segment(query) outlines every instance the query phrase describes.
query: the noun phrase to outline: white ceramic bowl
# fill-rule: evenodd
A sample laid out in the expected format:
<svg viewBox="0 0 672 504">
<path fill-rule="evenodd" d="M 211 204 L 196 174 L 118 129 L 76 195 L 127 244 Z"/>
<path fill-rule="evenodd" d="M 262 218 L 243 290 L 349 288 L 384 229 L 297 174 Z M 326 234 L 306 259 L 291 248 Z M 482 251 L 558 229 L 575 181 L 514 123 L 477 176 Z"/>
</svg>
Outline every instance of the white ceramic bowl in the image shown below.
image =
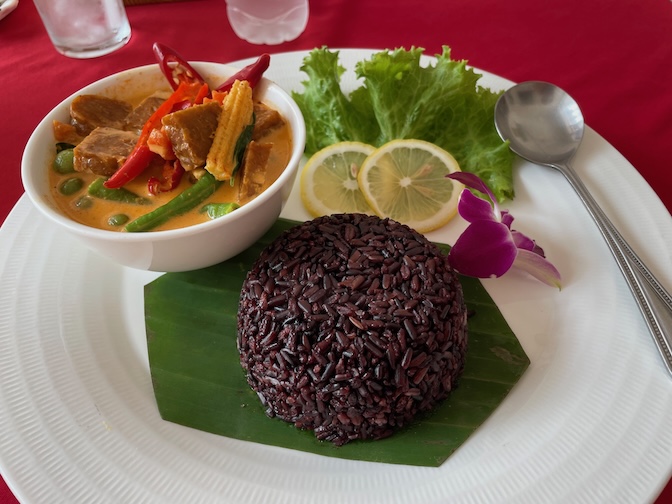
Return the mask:
<svg viewBox="0 0 672 504">
<path fill-rule="evenodd" d="M 52 120 L 68 121 L 69 115 L 69 104 L 79 94 L 101 94 L 118 98 L 143 96 L 161 88 L 171 90 L 156 64 L 129 70 L 104 78 L 78 91 L 55 107 L 39 124 L 28 141 L 23 156 L 21 170 L 25 191 L 39 211 L 55 224 L 78 238 L 95 251 L 125 266 L 151 271 L 185 271 L 209 266 L 230 258 L 243 251 L 259 239 L 277 219 L 290 193 L 305 146 L 305 124 L 299 108 L 287 92 L 269 80 L 263 79 L 255 89 L 255 95 L 278 110 L 287 120 L 292 130 L 293 142 L 291 157 L 287 167 L 272 185 L 255 199 L 233 212 L 214 220 L 180 229 L 139 233 L 114 232 L 94 228 L 75 222 L 60 212 L 49 191 L 48 174 L 54 155 Z M 239 69 L 215 63 L 194 62 L 193 66 L 208 81 L 214 84 L 221 82 Z"/>
</svg>

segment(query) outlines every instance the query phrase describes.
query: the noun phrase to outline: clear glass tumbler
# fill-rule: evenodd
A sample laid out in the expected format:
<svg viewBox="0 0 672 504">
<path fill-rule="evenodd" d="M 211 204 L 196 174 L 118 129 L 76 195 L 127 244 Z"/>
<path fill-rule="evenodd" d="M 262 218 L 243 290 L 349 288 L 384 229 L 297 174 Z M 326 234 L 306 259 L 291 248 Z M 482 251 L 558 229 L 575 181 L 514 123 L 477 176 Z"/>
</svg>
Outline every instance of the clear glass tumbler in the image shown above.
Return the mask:
<svg viewBox="0 0 672 504">
<path fill-rule="evenodd" d="M 126 44 L 131 36 L 131 29 L 122 0 L 33 0 L 51 40 L 57 51 L 66 56 L 74 58 L 93 58 L 112 52 Z"/>
<path fill-rule="evenodd" d="M 237 36 L 253 44 L 267 44 L 272 45 L 296 39 L 305 29 L 308 21 L 309 13 L 308 0 L 226 0 L 228 20 Z"/>
</svg>

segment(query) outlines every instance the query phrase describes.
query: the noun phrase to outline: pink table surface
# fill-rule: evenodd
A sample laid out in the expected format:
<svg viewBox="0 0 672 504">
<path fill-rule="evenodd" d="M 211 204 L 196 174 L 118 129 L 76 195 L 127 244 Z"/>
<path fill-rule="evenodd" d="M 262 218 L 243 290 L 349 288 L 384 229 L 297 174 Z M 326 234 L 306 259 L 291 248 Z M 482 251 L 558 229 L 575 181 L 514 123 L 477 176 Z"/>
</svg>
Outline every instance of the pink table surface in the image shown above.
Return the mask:
<svg viewBox="0 0 672 504">
<path fill-rule="evenodd" d="M 424 47 L 428 54 L 439 53 L 443 44 L 451 47 L 455 59 L 466 59 L 473 66 L 515 81 L 546 80 L 558 84 L 573 95 L 581 104 L 587 123 L 628 159 L 662 200 L 668 210 L 672 209 L 672 164 L 669 157 L 672 144 L 672 26 L 672 2 L 668 0 L 565 0 L 463 1 L 427 0 L 415 3 L 397 0 L 311 0 L 308 28 L 297 40 L 276 46 L 255 46 L 236 38 L 227 21 L 224 0 L 201 0 L 129 6 L 127 10 L 134 34 L 129 44 L 115 53 L 94 60 L 75 60 L 58 55 L 51 45 L 32 2 L 21 0 L 16 10 L 0 22 L 0 140 L 2 159 L 0 190 L 0 224 L 4 221 L 23 192 L 20 177 L 20 161 L 26 141 L 38 122 L 55 104 L 85 85 L 107 75 L 133 66 L 154 63 L 150 45 L 157 40 L 177 49 L 188 59 L 226 62 L 258 55 L 261 51 L 276 52 L 307 50 L 324 45 L 335 48 L 367 48 Z M 0 479 L 0 504 L 18 502 L 4 481 Z M 668 483 L 657 502 L 672 502 L 672 485 Z"/>
</svg>

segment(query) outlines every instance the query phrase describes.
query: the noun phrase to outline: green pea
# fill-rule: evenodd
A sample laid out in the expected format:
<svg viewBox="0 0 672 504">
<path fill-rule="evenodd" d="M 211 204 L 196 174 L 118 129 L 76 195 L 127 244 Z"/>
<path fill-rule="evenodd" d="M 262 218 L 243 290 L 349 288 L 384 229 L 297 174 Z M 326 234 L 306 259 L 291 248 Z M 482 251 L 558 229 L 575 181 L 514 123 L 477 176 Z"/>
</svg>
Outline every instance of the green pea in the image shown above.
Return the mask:
<svg viewBox="0 0 672 504">
<path fill-rule="evenodd" d="M 59 190 L 62 194 L 67 196 L 72 195 L 81 190 L 84 185 L 84 181 L 80 178 L 76 177 L 72 177 L 63 181 L 59 186 Z"/>
<path fill-rule="evenodd" d="M 74 149 L 66 149 L 60 151 L 55 157 L 53 163 L 53 169 L 57 172 L 62 174 L 73 173 L 74 171 Z"/>
<path fill-rule="evenodd" d="M 109 226 L 116 227 L 121 226 L 125 224 L 129 221 L 129 216 L 125 214 L 117 214 L 110 216 L 107 221 Z"/>
<path fill-rule="evenodd" d="M 90 197 L 86 195 L 83 195 L 74 203 L 75 207 L 82 210 L 87 209 L 92 207 L 94 203 L 94 200 Z"/>
</svg>

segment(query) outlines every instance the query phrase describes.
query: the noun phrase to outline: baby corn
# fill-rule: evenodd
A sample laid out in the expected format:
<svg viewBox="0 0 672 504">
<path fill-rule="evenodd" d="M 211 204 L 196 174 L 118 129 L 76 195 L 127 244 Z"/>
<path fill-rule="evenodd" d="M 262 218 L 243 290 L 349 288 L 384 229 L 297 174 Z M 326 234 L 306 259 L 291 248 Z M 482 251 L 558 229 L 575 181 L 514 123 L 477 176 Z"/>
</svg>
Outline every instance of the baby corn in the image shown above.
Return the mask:
<svg viewBox="0 0 672 504">
<path fill-rule="evenodd" d="M 223 181 L 232 179 L 242 160 L 242 155 L 246 146 L 250 139 L 253 125 L 253 108 L 252 89 L 247 81 L 240 81 L 236 80 L 223 102 L 222 110 L 211 147 L 207 155 L 205 169 L 209 172 L 218 180 Z"/>
</svg>

